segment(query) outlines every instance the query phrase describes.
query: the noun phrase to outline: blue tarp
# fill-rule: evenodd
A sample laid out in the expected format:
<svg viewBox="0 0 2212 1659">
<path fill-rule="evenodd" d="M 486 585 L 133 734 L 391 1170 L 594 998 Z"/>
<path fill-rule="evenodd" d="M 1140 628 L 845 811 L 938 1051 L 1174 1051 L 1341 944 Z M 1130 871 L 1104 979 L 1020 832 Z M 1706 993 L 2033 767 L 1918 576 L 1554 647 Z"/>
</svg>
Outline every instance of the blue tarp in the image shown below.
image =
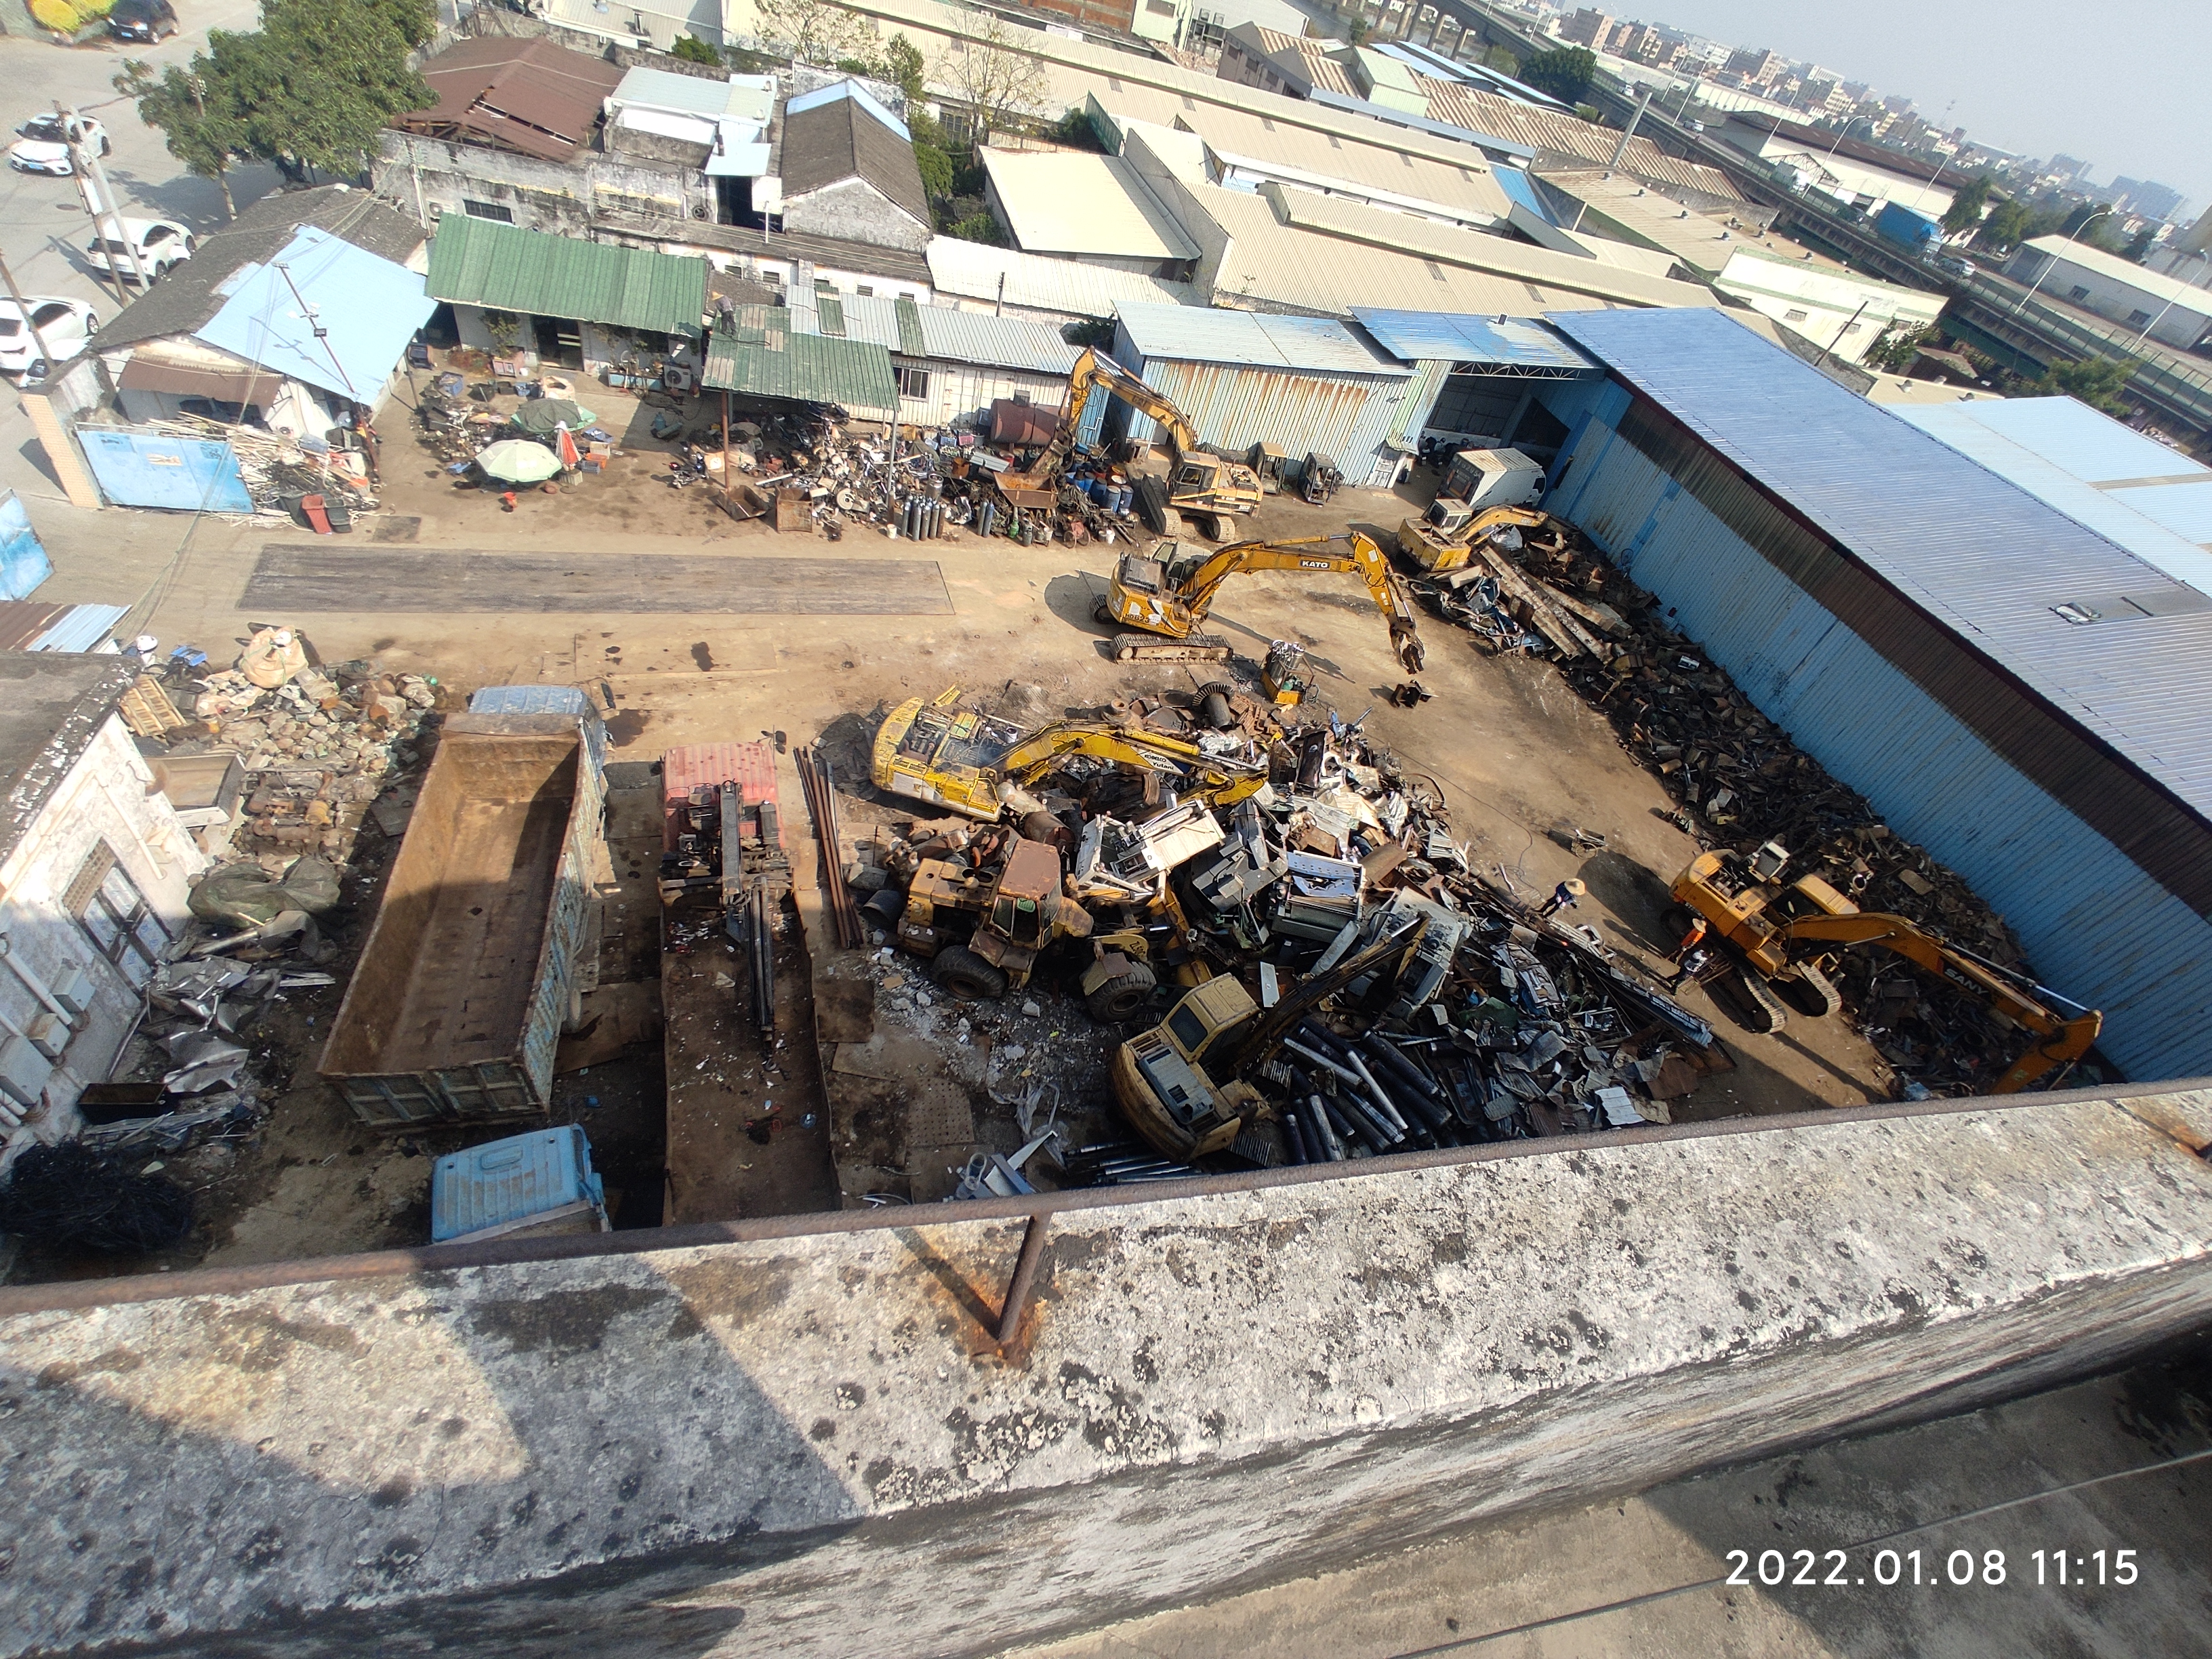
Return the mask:
<svg viewBox="0 0 2212 1659">
<path fill-rule="evenodd" d="M 374 404 L 412 336 L 435 308 L 421 276 L 313 227 L 301 227 L 289 244 L 265 264 L 248 264 L 225 283 L 228 298 L 221 311 L 196 333 L 200 341 L 331 393 L 366 404 Z M 315 337 L 319 323 L 325 337 Z"/>
<path fill-rule="evenodd" d="M 25 506 L 12 490 L 0 491 L 0 599 L 18 600 L 25 599 L 52 574 L 52 567 L 44 547 L 30 525 Z"/>
</svg>

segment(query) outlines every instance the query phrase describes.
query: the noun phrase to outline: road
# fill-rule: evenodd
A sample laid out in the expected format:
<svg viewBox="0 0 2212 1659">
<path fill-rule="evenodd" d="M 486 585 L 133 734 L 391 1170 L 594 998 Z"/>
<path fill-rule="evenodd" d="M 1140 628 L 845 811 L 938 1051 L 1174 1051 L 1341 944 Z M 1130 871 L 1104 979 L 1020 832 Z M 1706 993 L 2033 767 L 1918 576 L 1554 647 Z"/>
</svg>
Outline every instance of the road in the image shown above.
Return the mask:
<svg viewBox="0 0 2212 1659">
<path fill-rule="evenodd" d="M 39 108 L 63 103 L 103 121 L 114 147 L 103 165 L 126 216 L 170 218 L 206 233 L 225 222 L 221 193 L 215 182 L 191 176 L 167 151 L 162 135 L 139 122 L 131 101 L 113 91 L 112 80 L 128 57 L 182 66 L 205 46 L 210 29 L 251 30 L 258 20 L 258 0 L 185 0 L 179 11 L 189 30 L 152 47 L 104 42 L 70 47 L 33 37 L 0 36 L 0 82 L 18 88 L 23 101 L 11 100 L 10 129 Z M 18 284 L 26 294 L 92 300 L 103 322 L 113 317 L 118 304 L 82 258 L 92 226 L 75 180 L 19 172 L 0 168 L 0 244 Z M 43 529 L 48 510 L 66 512 L 15 398 L 0 396 L 0 487 L 11 487 L 35 504 L 34 517 Z M 280 175 L 266 166 L 252 166 L 233 173 L 232 195 L 241 206 L 277 187 Z"/>
</svg>

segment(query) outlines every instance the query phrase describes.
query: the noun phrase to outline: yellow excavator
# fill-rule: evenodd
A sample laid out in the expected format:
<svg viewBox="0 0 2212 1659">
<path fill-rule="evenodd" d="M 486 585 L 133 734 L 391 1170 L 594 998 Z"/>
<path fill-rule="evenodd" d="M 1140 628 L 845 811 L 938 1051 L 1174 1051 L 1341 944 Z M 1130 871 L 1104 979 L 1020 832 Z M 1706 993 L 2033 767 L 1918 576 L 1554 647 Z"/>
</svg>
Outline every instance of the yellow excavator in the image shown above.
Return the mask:
<svg viewBox="0 0 2212 1659">
<path fill-rule="evenodd" d="M 894 709 L 878 730 L 872 748 L 872 778 L 878 787 L 973 817 L 996 821 L 1010 799 L 1074 757 L 1089 757 L 1159 772 L 1172 780 L 1181 799 L 1224 807 L 1258 792 L 1268 781 L 1266 766 L 1207 753 L 1194 743 L 1164 734 L 1094 722 L 1061 721 L 1030 732 L 975 711 L 952 709 L 961 688 L 954 685 L 933 701 L 915 698 Z"/>
<path fill-rule="evenodd" d="M 1097 620 L 1143 631 L 1117 635 L 1114 642 L 1115 660 L 1227 660 L 1231 649 L 1225 638 L 1198 632 L 1222 586 L 1234 575 L 1278 570 L 1311 574 L 1355 573 L 1361 576 L 1389 625 L 1394 653 L 1409 673 L 1419 673 L 1425 656 L 1413 611 L 1403 585 L 1374 540 L 1354 530 L 1343 537 L 1240 542 L 1211 551 L 1170 542 L 1158 544 L 1149 556 L 1132 553 L 1120 559 L 1107 598 L 1097 608 Z"/>
<path fill-rule="evenodd" d="M 1518 507 L 1498 507 L 1470 515 L 1465 503 L 1438 498 L 1424 515 L 1408 517 L 1401 523 L 1396 538 L 1401 556 L 1424 573 L 1433 574 L 1461 568 L 1469 562 L 1473 547 L 1496 532 L 1509 527 L 1535 530 L 1550 522 L 1549 515 L 1539 509 Z"/>
<path fill-rule="evenodd" d="M 1061 470 L 1074 447 L 1090 399 L 1101 386 L 1156 422 L 1168 438 L 1172 467 L 1164 501 L 1152 503 L 1162 517 L 1161 533 L 1170 533 L 1177 526 L 1166 515 L 1173 513 L 1194 524 L 1201 534 L 1217 541 L 1223 539 L 1225 517 L 1250 515 L 1263 498 L 1260 479 L 1252 467 L 1205 453 L 1189 419 L 1172 401 L 1100 351 L 1085 347 L 1071 369 L 1069 394 L 1055 434 L 1028 471 L 1001 473 L 996 482 L 1012 501 L 1021 499 L 1012 492 L 1056 492 Z"/>
<path fill-rule="evenodd" d="M 1749 970 L 1740 981 L 1749 994 L 1753 1029 L 1777 1030 L 1787 1018 L 1765 987 L 1769 983 L 1798 1010 L 1820 1017 L 1835 1012 L 1841 1001 L 1827 976 L 1840 947 L 1878 944 L 1899 954 L 1929 977 L 1942 981 L 2037 1038 L 1987 1091 L 1992 1095 L 2023 1091 L 2087 1052 L 2100 1034 L 2101 1013 L 2072 1004 L 2073 1016 L 2055 1012 L 2004 972 L 1957 949 L 1897 915 L 1863 911 L 1829 883 L 1810 875 L 1783 886 L 1778 879 L 1789 856 L 1778 842 L 1769 842 L 1739 868 L 1731 855 L 1710 851 L 1695 859 L 1673 884 L 1674 899 L 1705 921 Z M 2037 986 L 2033 991 L 2064 1001 Z"/>
</svg>

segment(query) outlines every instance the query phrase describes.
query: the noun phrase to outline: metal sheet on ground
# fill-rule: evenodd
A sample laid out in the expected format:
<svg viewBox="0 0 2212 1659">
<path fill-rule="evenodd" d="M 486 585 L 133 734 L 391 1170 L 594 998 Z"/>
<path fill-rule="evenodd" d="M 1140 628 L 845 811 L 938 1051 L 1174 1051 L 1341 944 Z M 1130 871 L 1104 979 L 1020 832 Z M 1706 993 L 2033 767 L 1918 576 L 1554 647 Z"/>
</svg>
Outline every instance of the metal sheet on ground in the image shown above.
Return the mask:
<svg viewBox="0 0 2212 1659">
<path fill-rule="evenodd" d="M 259 614 L 295 615 L 318 611 L 416 613 L 672 612 L 742 614 L 946 615 L 953 610 L 939 563 L 930 560 L 849 560 L 718 555 L 508 554 L 470 549 L 342 550 L 307 544 L 272 544 L 263 550 L 240 602 L 240 610 Z"/>
</svg>

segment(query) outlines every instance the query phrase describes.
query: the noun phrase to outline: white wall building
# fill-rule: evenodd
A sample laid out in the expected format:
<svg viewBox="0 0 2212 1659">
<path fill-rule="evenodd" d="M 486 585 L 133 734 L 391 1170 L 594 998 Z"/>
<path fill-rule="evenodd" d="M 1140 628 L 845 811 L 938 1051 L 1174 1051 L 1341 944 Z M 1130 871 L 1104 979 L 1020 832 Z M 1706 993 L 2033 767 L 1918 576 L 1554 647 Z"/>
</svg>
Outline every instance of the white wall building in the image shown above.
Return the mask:
<svg viewBox="0 0 2212 1659">
<path fill-rule="evenodd" d="M 2212 292 L 2062 236 L 2036 238 L 2019 249 L 2006 265 L 2006 274 L 2044 295 L 2140 331 L 2149 338 L 2182 350 L 2191 349 L 2212 333 Z"/>
<path fill-rule="evenodd" d="M 1721 292 L 1743 300 L 1757 311 L 1828 350 L 1833 357 L 1856 364 L 1892 329 L 1917 330 L 1934 322 L 1945 305 L 1947 295 L 1893 286 L 1829 266 L 1783 258 L 1741 245 L 1729 257 L 1714 284 Z"/>
<path fill-rule="evenodd" d="M 86 1085 L 105 1080 L 139 1017 L 143 986 L 167 945 L 185 930 L 188 881 L 207 863 L 114 711 L 137 675 L 134 663 L 114 656 L 41 653 L 0 653 L 0 763 L 10 779 L 0 814 L 0 1131 L 12 1152 L 35 1139 L 58 1139 L 76 1127 L 75 1103 Z"/>
</svg>

